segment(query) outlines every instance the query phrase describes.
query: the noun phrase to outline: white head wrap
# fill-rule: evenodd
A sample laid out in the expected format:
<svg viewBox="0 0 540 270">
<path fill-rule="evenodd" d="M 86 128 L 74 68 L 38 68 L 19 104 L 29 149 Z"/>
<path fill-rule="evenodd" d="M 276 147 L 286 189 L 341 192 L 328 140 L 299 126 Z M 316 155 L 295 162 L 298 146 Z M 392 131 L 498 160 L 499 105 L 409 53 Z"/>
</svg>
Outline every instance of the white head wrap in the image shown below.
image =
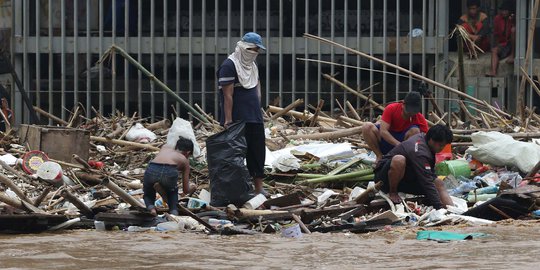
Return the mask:
<svg viewBox="0 0 540 270">
<path fill-rule="evenodd" d="M 240 84 L 246 89 L 250 89 L 257 86 L 259 79 L 258 68 L 255 62 L 258 52 L 249 50 L 246 49 L 251 48 L 255 48 L 258 46 L 254 44 L 242 41 L 238 41 L 235 51 L 227 57 L 232 60 L 235 66 Z"/>
</svg>

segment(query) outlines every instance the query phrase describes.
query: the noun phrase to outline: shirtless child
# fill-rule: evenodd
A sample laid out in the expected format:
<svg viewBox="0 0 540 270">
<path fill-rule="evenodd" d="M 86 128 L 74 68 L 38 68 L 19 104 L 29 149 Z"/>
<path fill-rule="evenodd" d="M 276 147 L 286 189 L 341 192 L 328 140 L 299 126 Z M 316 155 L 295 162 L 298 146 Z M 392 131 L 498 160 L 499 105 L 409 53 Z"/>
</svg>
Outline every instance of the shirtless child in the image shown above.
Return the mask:
<svg viewBox="0 0 540 270">
<path fill-rule="evenodd" d="M 178 186 L 177 182 L 179 178 L 179 173 L 182 173 L 182 185 L 183 191 L 182 195 L 186 195 L 191 194 L 195 189 L 195 185 L 191 186 L 189 183 L 190 166 L 188 158 L 193 153 L 193 141 L 180 137 L 177 142 L 175 148 L 165 145 L 161 149 L 157 155 L 149 164 L 145 172 L 143 181 L 144 201 L 147 208 L 153 215 L 158 215 L 155 207 L 156 191 L 153 186 L 158 182 L 166 193 L 167 199 L 167 203 L 169 207 L 169 214 L 178 215 Z"/>
</svg>

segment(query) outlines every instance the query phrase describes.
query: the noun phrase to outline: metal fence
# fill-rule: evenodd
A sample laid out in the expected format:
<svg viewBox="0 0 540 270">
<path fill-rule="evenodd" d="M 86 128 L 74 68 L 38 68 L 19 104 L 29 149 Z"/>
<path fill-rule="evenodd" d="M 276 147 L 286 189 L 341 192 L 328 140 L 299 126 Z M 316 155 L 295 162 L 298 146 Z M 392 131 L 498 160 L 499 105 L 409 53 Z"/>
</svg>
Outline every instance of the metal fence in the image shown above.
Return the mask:
<svg viewBox="0 0 540 270">
<path fill-rule="evenodd" d="M 346 99 L 358 108 L 364 103 L 321 77 L 323 73 L 331 74 L 356 90 L 378 84 L 366 91 L 378 102 L 385 103 L 398 99 L 415 87 L 415 80 L 396 71 L 326 45 L 304 39 L 301 35 L 306 32 L 319 35 L 379 57 L 434 79 L 443 78 L 446 72 L 448 20 L 448 0 L 407 0 L 403 1 L 375 0 L 173 0 L 91 0 L 19 0 L 12 3 L 13 17 L 12 59 L 26 89 L 30 92 L 32 101 L 42 108 L 65 119 L 75 104 L 82 103 L 87 109 L 87 116 L 92 115 L 92 106 L 104 115 L 119 110 L 131 115 L 137 110 L 142 116 L 156 118 L 167 117 L 175 110 L 184 116 L 188 113 L 119 55 L 100 65 L 94 64 L 113 43 L 123 48 L 190 104 L 198 104 L 208 113 L 216 113 L 218 104 L 215 73 L 220 64 L 234 49 L 235 44 L 246 31 L 255 31 L 261 34 L 268 51 L 258 57 L 264 104 L 286 105 L 298 98 L 303 98 L 306 104 L 316 104 L 319 99 L 325 99 L 328 110 L 335 111 Z M 23 114 L 22 100 L 18 91 L 13 91 L 17 116 Z M 332 65 L 303 61 L 296 58 L 318 59 L 350 66 Z M 416 28 L 423 33 L 414 37 L 410 32 Z"/>
</svg>

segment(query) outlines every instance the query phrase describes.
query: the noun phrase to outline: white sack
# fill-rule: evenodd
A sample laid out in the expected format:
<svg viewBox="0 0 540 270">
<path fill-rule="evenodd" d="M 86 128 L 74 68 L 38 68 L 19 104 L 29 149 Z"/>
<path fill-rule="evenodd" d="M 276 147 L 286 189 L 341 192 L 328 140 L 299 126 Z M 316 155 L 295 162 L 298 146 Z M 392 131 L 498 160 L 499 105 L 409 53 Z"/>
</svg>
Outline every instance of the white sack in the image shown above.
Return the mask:
<svg viewBox="0 0 540 270">
<path fill-rule="evenodd" d="M 182 137 L 191 140 L 193 143 L 194 148 L 193 149 L 193 156 L 196 157 L 200 156 L 201 152 L 200 146 L 197 142 L 193 129 L 190 122 L 185 120 L 181 118 L 176 118 L 168 132 L 166 145 L 174 148 L 179 138 Z"/>
<path fill-rule="evenodd" d="M 496 166 L 515 166 L 522 172 L 529 172 L 540 160 L 540 146 L 533 143 L 522 142 L 514 140 L 511 136 L 497 132 L 477 132 L 470 135 L 474 146 L 470 147 L 466 152 L 469 153 L 476 159 L 483 163 L 484 163 Z"/>
</svg>

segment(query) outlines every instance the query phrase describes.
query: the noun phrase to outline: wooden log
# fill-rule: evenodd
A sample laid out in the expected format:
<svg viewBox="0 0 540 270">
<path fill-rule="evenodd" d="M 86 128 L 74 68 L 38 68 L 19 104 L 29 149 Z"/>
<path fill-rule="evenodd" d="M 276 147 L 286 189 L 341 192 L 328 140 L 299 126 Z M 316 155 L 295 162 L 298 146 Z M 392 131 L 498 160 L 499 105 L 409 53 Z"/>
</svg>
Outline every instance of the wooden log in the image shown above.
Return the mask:
<svg viewBox="0 0 540 270">
<path fill-rule="evenodd" d="M 307 227 L 302 221 L 299 216 L 293 213 L 292 216 L 293 218 L 299 225 L 304 232 L 304 233 L 311 234 L 311 232 Z"/>
<path fill-rule="evenodd" d="M 0 182 L 2 183 L 11 189 L 20 199 L 30 203 L 32 202 L 17 185 L 14 184 L 7 176 L 2 173 L 0 173 Z"/>
<path fill-rule="evenodd" d="M 61 193 L 60 195 L 65 199 L 71 203 L 78 209 L 79 209 L 80 213 L 88 218 L 92 219 L 94 217 L 94 213 L 93 212 L 89 207 L 68 191 L 69 190 L 64 189 Z"/>
<path fill-rule="evenodd" d="M 513 219 L 513 218 L 501 210 L 494 206 L 490 204 L 489 203 L 488 207 L 506 219 Z"/>
<path fill-rule="evenodd" d="M 366 96 L 355 90 L 328 74 L 323 74 L 323 77 L 328 80 L 336 84 L 345 90 L 349 91 L 350 92 L 364 100 L 372 105 L 376 108 L 382 111 L 384 110 L 384 106 L 383 106 Z"/>
<path fill-rule="evenodd" d="M 312 118 L 310 120 L 310 127 L 313 127 L 317 121 L 317 119 L 323 106 L 324 106 L 324 100 L 320 99 L 317 107 L 314 113 Z"/>
<path fill-rule="evenodd" d="M 58 123 L 64 126 L 66 126 L 69 124 L 68 122 L 57 117 L 51 114 L 36 106 L 33 107 L 36 112 Z"/>
<path fill-rule="evenodd" d="M 170 127 L 171 125 L 171 123 L 169 119 L 163 119 L 163 120 L 150 124 L 146 125 L 146 128 L 151 131 L 159 129 L 165 129 Z"/>
<path fill-rule="evenodd" d="M 115 125 L 115 129 L 110 133 L 104 136 L 108 139 L 113 139 L 121 135 L 124 130 L 123 123 L 116 123 Z"/>
<path fill-rule="evenodd" d="M 365 204 L 369 203 L 369 200 L 371 196 L 372 195 L 379 191 L 382 187 L 383 183 L 382 181 L 378 182 L 373 186 L 367 189 L 355 199 L 355 202 L 358 204 Z"/>
<path fill-rule="evenodd" d="M 273 120 L 274 120 L 288 113 L 288 112 L 301 105 L 304 103 L 303 99 L 298 99 L 296 100 L 287 106 L 283 109 L 279 111 L 275 112 L 274 116 L 273 114 L 271 118 Z"/>
<path fill-rule="evenodd" d="M 339 130 L 339 131 L 321 133 L 307 134 L 300 134 L 287 136 L 291 140 L 299 139 L 312 140 L 332 140 L 350 136 L 355 135 L 360 135 L 362 130 L 362 127 L 354 127 L 352 128 Z"/>
<path fill-rule="evenodd" d="M 80 171 L 76 171 L 75 174 L 77 178 L 87 184 L 92 186 L 101 184 L 104 178 L 104 176 L 97 174 Z"/>
<path fill-rule="evenodd" d="M 50 192 L 51 191 L 51 187 L 46 187 L 42 193 L 35 199 L 33 204 L 35 207 L 39 207 L 39 206 L 47 196 Z"/>
<path fill-rule="evenodd" d="M 530 58 L 532 56 L 533 44 L 536 25 L 537 16 L 539 8 L 540 0 L 536 0 L 534 4 L 533 9 L 530 14 L 533 14 L 530 19 L 529 24 L 527 46 L 524 62 L 525 69 L 529 66 Z M 523 122 L 525 119 L 525 110 L 524 112 L 525 104 L 525 86 L 526 82 L 523 76 L 521 79 L 519 91 L 517 97 L 517 107 L 520 113 L 520 118 Z"/>
<path fill-rule="evenodd" d="M 92 141 L 95 141 L 103 143 L 110 143 L 123 146 L 129 146 L 137 148 L 142 149 L 153 151 L 158 151 L 161 150 L 157 147 L 150 145 L 146 144 L 138 143 L 122 140 L 112 139 L 108 139 L 104 137 L 93 136 L 89 136 Z"/>
<path fill-rule="evenodd" d="M 19 209 L 27 211 L 25 210 L 27 210 L 22 203 L 23 202 L 17 199 L 14 199 L 6 194 L 5 192 L 0 192 L 0 201 L 6 204 Z"/>
<path fill-rule="evenodd" d="M 529 178 L 535 175 L 536 175 L 536 174 L 540 169 L 540 160 L 533 168 L 530 172 L 528 172 L 526 176 L 525 177 L 525 178 Z"/>
<path fill-rule="evenodd" d="M 417 79 L 422 80 L 432 85 L 443 89 L 455 94 L 459 96 L 470 100 L 479 105 L 483 104 L 481 100 L 471 96 L 456 89 L 450 87 L 438 82 L 416 73 L 397 65 L 380 59 L 376 57 L 370 55 L 348 47 L 338 43 L 331 40 L 307 33 L 304 33 L 304 37 L 310 39 L 318 41 L 325 43 L 344 49 L 344 50 L 363 57 L 398 70 L 411 76 Z M 497 108 L 495 108 L 497 111 L 506 116 L 511 117 L 511 115 Z"/>
<path fill-rule="evenodd" d="M 105 178 L 105 180 L 101 183 L 114 193 L 118 195 L 123 200 L 127 203 L 134 207 L 142 209 L 145 209 L 145 206 L 138 200 L 126 192 L 113 182 L 111 179 Z"/>
<path fill-rule="evenodd" d="M 72 156 L 74 160 L 78 162 L 80 164 L 86 169 L 88 170 L 93 168 L 88 164 L 88 162 L 82 159 L 82 158 L 75 154 L 72 155 Z"/>
</svg>

